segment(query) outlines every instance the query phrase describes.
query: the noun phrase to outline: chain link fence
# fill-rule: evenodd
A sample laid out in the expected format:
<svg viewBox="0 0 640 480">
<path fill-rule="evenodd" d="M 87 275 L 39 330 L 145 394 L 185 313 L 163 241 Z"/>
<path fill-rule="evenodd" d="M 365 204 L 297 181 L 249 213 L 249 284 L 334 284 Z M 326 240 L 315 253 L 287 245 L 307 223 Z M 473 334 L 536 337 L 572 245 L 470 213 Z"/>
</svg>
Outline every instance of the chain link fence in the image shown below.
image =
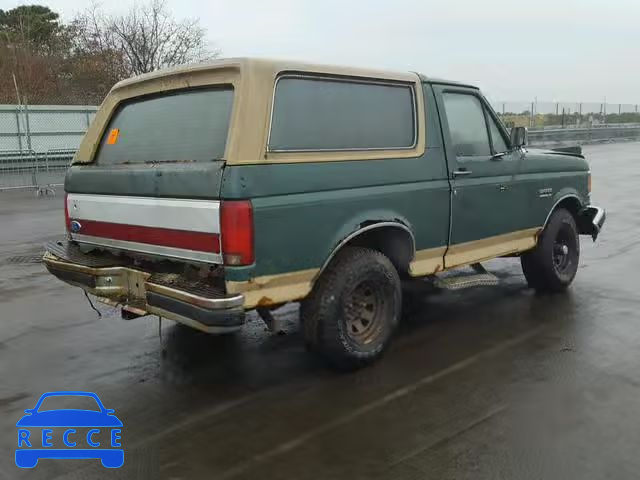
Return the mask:
<svg viewBox="0 0 640 480">
<path fill-rule="evenodd" d="M 596 102 L 552 102 L 536 100 L 532 101 L 500 101 L 490 102 L 507 127 L 524 126 L 533 130 L 542 129 L 575 128 L 602 128 L 619 126 L 634 125 L 640 126 L 640 104 Z"/>
<path fill-rule="evenodd" d="M 32 189 L 39 194 L 54 194 L 56 187 L 62 185 L 66 171 L 84 134 L 89 126 L 97 110 L 96 106 L 50 105 L 0 105 L 0 191 L 15 189 Z"/>
</svg>

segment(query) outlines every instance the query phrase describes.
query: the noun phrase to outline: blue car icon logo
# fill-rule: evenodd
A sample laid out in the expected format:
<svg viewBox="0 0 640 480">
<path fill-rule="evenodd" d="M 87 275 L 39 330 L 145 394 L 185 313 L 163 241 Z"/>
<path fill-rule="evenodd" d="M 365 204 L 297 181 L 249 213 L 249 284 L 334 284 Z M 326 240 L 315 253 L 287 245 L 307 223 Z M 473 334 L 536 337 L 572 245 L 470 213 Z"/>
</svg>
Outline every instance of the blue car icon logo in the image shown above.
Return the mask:
<svg viewBox="0 0 640 480">
<path fill-rule="evenodd" d="M 91 392 L 71 391 L 47 392 L 41 396 L 34 408 L 25 410 L 26 415 L 17 422 L 18 432 L 18 447 L 15 452 L 15 464 L 21 468 L 34 468 L 40 459 L 100 459 L 103 466 L 109 468 L 120 468 L 124 462 L 124 453 L 120 443 L 122 422 L 114 415 L 114 410 L 106 409 L 97 395 Z M 45 400 L 53 397 L 67 397 L 74 401 L 73 397 L 84 397 L 83 401 L 94 399 L 97 409 L 63 409 L 45 410 L 42 405 Z M 65 448 L 54 448 L 54 442 L 61 443 Z"/>
</svg>

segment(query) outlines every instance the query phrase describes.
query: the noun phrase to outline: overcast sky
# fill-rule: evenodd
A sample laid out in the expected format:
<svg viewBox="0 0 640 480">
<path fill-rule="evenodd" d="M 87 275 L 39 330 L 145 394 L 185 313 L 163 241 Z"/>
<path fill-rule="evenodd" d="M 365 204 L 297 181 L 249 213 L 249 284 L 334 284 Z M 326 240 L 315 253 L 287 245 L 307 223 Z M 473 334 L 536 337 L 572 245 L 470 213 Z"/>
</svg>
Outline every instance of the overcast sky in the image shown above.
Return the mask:
<svg viewBox="0 0 640 480">
<path fill-rule="evenodd" d="M 197 17 L 207 29 L 212 43 L 226 56 L 262 56 L 417 71 L 427 75 L 461 80 L 478 84 L 492 100 L 526 100 L 593 101 L 640 103 L 640 0 L 386 0 L 168 0 L 168 5 L 177 17 Z M 11 8 L 19 4 L 42 3 L 61 14 L 64 20 L 69 20 L 89 2 L 85 0 L 0 0 L 0 8 Z M 116 0 L 101 3 L 108 12 L 121 11 L 134 4 L 136 0 Z"/>
</svg>

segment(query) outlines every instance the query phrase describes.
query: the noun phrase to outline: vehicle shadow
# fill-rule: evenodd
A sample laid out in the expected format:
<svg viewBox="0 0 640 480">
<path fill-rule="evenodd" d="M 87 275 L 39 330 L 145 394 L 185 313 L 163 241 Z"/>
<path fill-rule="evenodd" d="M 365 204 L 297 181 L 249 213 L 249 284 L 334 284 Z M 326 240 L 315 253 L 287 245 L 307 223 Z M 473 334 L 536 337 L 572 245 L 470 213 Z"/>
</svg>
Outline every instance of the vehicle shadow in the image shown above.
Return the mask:
<svg viewBox="0 0 640 480">
<path fill-rule="evenodd" d="M 341 374 L 330 370 L 322 359 L 306 351 L 298 323 L 298 304 L 285 306 L 274 313 L 285 327 L 285 333 L 280 335 L 269 332 L 255 314 L 251 314 L 251 319 L 242 331 L 233 334 L 209 335 L 178 324 L 164 329 L 160 366 L 161 381 L 173 384 L 208 384 L 262 387 L 293 381 L 297 378 L 332 378 Z M 479 287 L 467 290 L 426 295 L 417 302 L 409 312 L 405 312 L 391 348 L 383 360 L 371 368 L 397 361 L 403 363 L 402 357 L 413 355 L 403 349 L 442 349 L 441 343 L 466 342 L 468 338 L 474 338 L 478 344 L 490 343 L 493 339 L 532 327 L 547 319 L 579 315 L 572 294 L 550 296 L 538 295 L 529 289 L 521 276 L 501 271 L 502 283 L 495 287 Z"/>
<path fill-rule="evenodd" d="M 297 322 L 298 304 L 284 307 L 275 313 L 283 323 L 285 329 L 279 334 L 269 332 L 255 314 L 250 314 L 250 319 L 241 331 L 222 335 L 211 335 L 177 324 L 164 329 L 160 364 L 162 381 L 176 384 L 234 384 L 254 387 L 277 383 L 281 380 L 314 371 L 322 370 L 322 363 L 305 350 Z"/>
</svg>

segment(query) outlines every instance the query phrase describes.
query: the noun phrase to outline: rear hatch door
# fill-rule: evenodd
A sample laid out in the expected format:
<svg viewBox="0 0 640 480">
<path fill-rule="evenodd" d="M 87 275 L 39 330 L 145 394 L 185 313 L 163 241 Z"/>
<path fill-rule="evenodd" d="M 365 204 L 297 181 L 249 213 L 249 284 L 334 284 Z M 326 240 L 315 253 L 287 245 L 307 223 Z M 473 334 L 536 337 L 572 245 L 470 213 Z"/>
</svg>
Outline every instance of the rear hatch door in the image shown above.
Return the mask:
<svg viewBox="0 0 640 480">
<path fill-rule="evenodd" d="M 72 239 L 81 243 L 116 250 L 122 250 L 213 263 L 221 263 L 220 247 L 219 196 L 233 101 L 233 87 L 223 86 L 175 91 L 130 99 L 118 106 L 104 130 L 94 160 L 88 164 L 71 166 L 65 181 L 67 224 Z"/>
</svg>

